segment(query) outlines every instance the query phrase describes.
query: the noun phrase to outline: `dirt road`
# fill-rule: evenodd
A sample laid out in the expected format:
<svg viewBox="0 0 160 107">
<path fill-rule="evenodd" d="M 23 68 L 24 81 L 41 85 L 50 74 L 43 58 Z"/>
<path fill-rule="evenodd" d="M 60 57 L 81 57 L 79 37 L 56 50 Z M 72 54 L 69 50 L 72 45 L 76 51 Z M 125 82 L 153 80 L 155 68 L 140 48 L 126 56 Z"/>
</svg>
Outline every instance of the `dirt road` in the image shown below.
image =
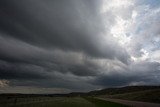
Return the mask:
<svg viewBox="0 0 160 107">
<path fill-rule="evenodd" d="M 118 99 L 102 98 L 98 98 L 100 99 L 113 102 L 124 104 L 132 107 L 160 107 L 160 104 L 154 103 L 143 102 L 135 101 L 122 100 Z"/>
</svg>

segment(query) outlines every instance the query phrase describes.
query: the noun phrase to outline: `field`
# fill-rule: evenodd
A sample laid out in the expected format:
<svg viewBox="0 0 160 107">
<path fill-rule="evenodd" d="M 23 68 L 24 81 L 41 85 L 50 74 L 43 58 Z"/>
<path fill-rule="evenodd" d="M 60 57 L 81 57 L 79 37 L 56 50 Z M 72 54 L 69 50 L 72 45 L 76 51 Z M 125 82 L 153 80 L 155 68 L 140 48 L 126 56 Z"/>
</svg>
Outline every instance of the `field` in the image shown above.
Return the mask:
<svg viewBox="0 0 160 107">
<path fill-rule="evenodd" d="M 120 99 L 126 100 L 137 101 L 147 102 L 156 103 L 160 103 L 160 86 L 125 86 L 127 87 L 114 88 L 110 88 L 94 91 L 89 92 L 88 95 L 92 95 L 92 96 L 105 98 Z"/>
<path fill-rule="evenodd" d="M 101 100 L 91 97 L 32 97 L 26 98 L 28 97 L 24 98 L 17 97 L 15 98 L 1 98 L 0 103 L 0 107 L 129 107 L 124 105 L 111 102 L 109 102 Z"/>
<path fill-rule="evenodd" d="M 147 103 L 145 102 L 160 103 L 160 87 L 158 86 L 127 86 L 129 87 L 115 88 L 111 88 L 95 91 L 87 92 L 89 93 L 75 92 L 67 94 L 22 94 L 0 94 L 0 107 L 127 107 L 129 106 L 121 105 L 123 104 L 131 105 L 136 102 L 130 102 L 129 104 L 120 102 L 115 103 L 113 102 L 116 102 L 116 99 L 120 99 L 136 101 L 143 101 L 143 105 Z M 107 98 L 111 98 L 111 100 L 107 100 Z M 139 106 L 137 107 L 141 107 L 143 106 Z M 123 103 L 122 104 L 118 104 L 121 103 Z"/>
<path fill-rule="evenodd" d="M 155 89 L 153 90 L 147 90 L 135 92 L 121 94 L 109 95 L 103 95 L 100 97 L 105 97 L 119 99 L 129 100 L 136 101 L 150 102 L 155 103 L 160 103 L 160 89 Z"/>
</svg>

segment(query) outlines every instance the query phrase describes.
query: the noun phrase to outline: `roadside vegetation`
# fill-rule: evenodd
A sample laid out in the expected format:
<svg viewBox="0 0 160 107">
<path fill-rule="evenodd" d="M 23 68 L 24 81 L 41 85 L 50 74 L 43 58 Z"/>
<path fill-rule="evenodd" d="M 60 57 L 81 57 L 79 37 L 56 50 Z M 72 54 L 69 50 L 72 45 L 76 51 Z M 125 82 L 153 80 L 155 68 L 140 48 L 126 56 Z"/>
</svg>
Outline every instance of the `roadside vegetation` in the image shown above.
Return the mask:
<svg viewBox="0 0 160 107">
<path fill-rule="evenodd" d="M 0 107 L 129 107 L 121 104 L 120 104 L 106 101 L 97 99 L 98 98 L 88 97 L 40 97 L 20 98 L 16 97 L 16 98 L 4 99 L 0 101 Z"/>
<path fill-rule="evenodd" d="M 120 104 L 107 101 L 100 99 L 97 98 L 107 98 L 120 99 L 138 101 L 149 102 L 156 103 L 160 103 L 160 86 L 126 86 L 128 87 L 114 88 L 109 88 L 101 90 L 93 91 L 87 93 L 79 92 L 75 92 L 67 94 L 0 94 L 0 107 L 127 107 L 127 106 Z"/>
<path fill-rule="evenodd" d="M 85 97 L 85 99 L 89 101 L 90 102 L 91 102 L 97 106 L 95 107 L 128 107 L 128 106 L 121 104 L 108 101 L 105 101 L 97 98 L 91 97 Z"/>
<path fill-rule="evenodd" d="M 105 97 L 109 98 L 120 99 L 128 100 L 137 101 L 149 102 L 156 103 L 160 103 L 160 89 L 157 89 L 153 90 L 149 90 L 134 92 L 121 94 L 109 95 L 103 95 L 100 97 Z"/>
</svg>

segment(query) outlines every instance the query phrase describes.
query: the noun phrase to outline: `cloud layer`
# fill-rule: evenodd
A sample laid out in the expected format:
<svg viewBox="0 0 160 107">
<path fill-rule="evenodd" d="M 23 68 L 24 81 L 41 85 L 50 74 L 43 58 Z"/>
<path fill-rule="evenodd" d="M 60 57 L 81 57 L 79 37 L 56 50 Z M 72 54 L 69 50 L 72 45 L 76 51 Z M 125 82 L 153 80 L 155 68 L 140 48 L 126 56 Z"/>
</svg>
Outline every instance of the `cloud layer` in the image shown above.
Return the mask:
<svg viewBox="0 0 160 107">
<path fill-rule="evenodd" d="M 134 0 L 122 0 L 124 1 L 116 0 L 109 1 L 101 0 L 103 1 L 91 0 L 66 0 L 68 1 L 48 0 L 45 1 L 41 0 L 17 0 L 2 0 L 0 3 L 0 80 L 0 85 L 6 86 L 8 92 L 13 89 L 13 92 L 23 92 L 27 87 L 33 89 L 35 93 L 53 93 L 57 92 L 80 91 L 85 91 L 107 87 L 130 85 L 160 85 L 160 80 L 157 79 L 160 77 L 160 58 L 159 54 L 160 50 L 160 28 L 159 26 L 160 22 L 159 18 L 160 8 L 157 1 L 151 3 L 147 0 L 142 1 Z M 8 85 L 3 85 L 4 81 L 9 81 L 4 83 Z M 5 92 L 4 89 L 4 86 L 1 92 Z"/>
</svg>

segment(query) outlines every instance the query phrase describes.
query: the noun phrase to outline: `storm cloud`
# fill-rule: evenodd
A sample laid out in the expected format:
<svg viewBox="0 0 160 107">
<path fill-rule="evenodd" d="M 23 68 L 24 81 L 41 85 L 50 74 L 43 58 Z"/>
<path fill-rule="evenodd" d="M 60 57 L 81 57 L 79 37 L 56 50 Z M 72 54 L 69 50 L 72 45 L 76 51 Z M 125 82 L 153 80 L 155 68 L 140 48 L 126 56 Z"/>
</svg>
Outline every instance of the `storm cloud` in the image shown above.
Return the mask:
<svg viewBox="0 0 160 107">
<path fill-rule="evenodd" d="M 146 0 L 142 1 L 134 0 L 129 1 L 125 0 L 121 1 L 117 0 L 106 1 L 88 0 L 35 0 L 1 0 L 0 3 L 0 80 L 0 84 L 5 83 L 2 81 L 7 81 L 1 91 L 6 89 L 9 93 L 11 89 L 14 92 L 23 92 L 27 87 L 33 89 L 35 93 L 50 93 L 76 91 L 85 91 L 108 87 L 131 85 L 160 85 L 160 80 L 157 79 L 160 77 L 160 58 L 159 54 L 160 46 L 159 44 L 160 40 L 160 28 L 159 26 L 160 22 L 159 18 L 160 8 L 157 1 L 151 3 Z"/>
</svg>

